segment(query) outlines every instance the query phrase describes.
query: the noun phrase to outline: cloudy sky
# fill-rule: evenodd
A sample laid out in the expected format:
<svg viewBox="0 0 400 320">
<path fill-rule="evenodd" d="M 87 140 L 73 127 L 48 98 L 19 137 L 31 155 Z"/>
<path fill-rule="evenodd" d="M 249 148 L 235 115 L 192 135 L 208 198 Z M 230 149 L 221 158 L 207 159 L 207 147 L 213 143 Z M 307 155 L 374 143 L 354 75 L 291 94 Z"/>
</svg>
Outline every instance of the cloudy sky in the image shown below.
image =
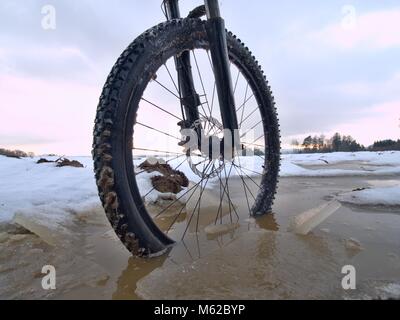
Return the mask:
<svg viewBox="0 0 400 320">
<path fill-rule="evenodd" d="M 317 0 L 296 1 L 292 0 L 270 1 L 261 0 L 235 1 L 222 0 L 221 5 L 228 27 L 243 40 L 257 57 L 267 74 L 277 101 L 282 127 L 284 143 L 289 143 L 294 138 L 303 138 L 310 133 L 330 135 L 337 131 L 351 135 L 365 145 L 371 144 L 374 140 L 387 138 L 398 139 L 400 134 L 400 4 L 398 0 L 321 1 Z M 56 153 L 70 155 L 90 155 L 92 125 L 100 92 L 109 71 L 119 55 L 133 39 L 146 29 L 160 22 L 164 18 L 160 9 L 161 0 L 140 1 L 136 0 L 0 0 L 0 147 L 17 148 L 38 153 Z M 54 6 L 56 14 L 56 29 L 43 30 L 43 8 L 47 5 Z M 181 0 L 183 14 L 202 1 Z"/>
</svg>

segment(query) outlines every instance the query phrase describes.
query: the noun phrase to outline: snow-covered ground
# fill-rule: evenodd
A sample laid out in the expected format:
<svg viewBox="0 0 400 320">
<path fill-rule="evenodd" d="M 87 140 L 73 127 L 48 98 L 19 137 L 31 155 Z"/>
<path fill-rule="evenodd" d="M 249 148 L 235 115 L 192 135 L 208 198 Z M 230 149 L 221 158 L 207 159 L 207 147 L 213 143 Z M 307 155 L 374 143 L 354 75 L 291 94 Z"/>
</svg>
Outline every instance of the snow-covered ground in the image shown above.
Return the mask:
<svg viewBox="0 0 400 320">
<path fill-rule="evenodd" d="M 382 188 L 374 188 L 357 191 L 352 192 L 343 194 L 339 196 L 339 200 L 343 202 L 359 205 L 368 206 L 373 206 L 400 207 L 400 182 L 399 185 L 390 187 Z"/>
<path fill-rule="evenodd" d="M 14 159 L 0 156 L 0 223 L 12 220 L 16 214 L 24 216 L 35 215 L 40 216 L 50 224 L 69 220 L 72 214 L 92 209 L 100 206 L 97 190 L 94 178 L 92 161 L 90 157 L 71 157 L 84 164 L 85 168 L 73 168 L 69 167 L 57 168 L 54 163 L 42 164 L 36 164 L 37 158 Z M 281 173 L 282 177 L 303 177 L 364 176 L 400 176 L 400 152 L 385 152 L 381 153 L 369 152 L 362 152 L 358 153 L 304 154 L 283 155 Z M 400 193 L 400 185 L 389 188 L 370 189 L 341 196 L 344 201 L 367 204 L 399 205 Z M 263 160 L 258 157 L 241 157 L 240 162 L 241 166 L 246 168 L 246 175 L 253 176 L 259 171 Z M 194 174 L 186 162 L 179 167 L 193 183 L 199 181 L 199 177 Z M 151 175 L 144 175 L 140 183 L 143 190 L 152 190 L 149 179 Z M 182 158 L 170 162 L 171 166 L 175 167 L 182 163 Z M 231 176 L 239 174 L 236 169 L 231 172 Z M 343 163 L 351 166 L 339 168 Z M 158 194 L 154 194 L 149 198 L 153 199 Z"/>
<path fill-rule="evenodd" d="M 47 216 L 53 220 L 64 220 L 69 214 L 91 209 L 99 204 L 99 200 L 94 179 L 92 161 L 90 157 L 79 157 L 73 158 L 84 164 L 86 168 L 75 168 L 69 167 L 57 168 L 54 163 L 36 164 L 37 158 L 32 159 L 28 158 L 20 159 L 16 159 L 0 156 L 0 222 L 11 221 L 16 213 L 23 214 L 33 214 L 38 215 L 48 212 Z M 56 158 L 47 157 L 50 160 L 56 160 Z"/>
<path fill-rule="evenodd" d="M 283 155 L 283 158 L 296 164 L 311 165 L 319 165 L 326 164 L 325 160 L 331 164 L 336 164 L 344 162 L 353 161 L 364 162 L 362 163 L 378 166 L 400 166 L 400 152 L 396 151 L 388 151 L 386 152 L 356 152 L 352 153 L 348 152 L 341 152 L 322 154 L 291 154 Z"/>
</svg>

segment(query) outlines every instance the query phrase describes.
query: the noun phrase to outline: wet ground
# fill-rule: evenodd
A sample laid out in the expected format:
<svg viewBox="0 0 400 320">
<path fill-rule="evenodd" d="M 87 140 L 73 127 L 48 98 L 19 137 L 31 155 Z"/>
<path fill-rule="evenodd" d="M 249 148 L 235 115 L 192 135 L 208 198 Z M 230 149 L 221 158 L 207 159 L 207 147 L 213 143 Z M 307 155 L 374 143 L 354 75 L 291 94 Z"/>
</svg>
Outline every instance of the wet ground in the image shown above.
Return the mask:
<svg viewBox="0 0 400 320">
<path fill-rule="evenodd" d="M 51 246 L 37 236 L 14 226 L 1 226 L 0 231 L 0 299 L 26 299 L 39 298 L 62 299 L 296 299 L 352 299 L 400 297 L 400 208 L 358 208 L 339 204 L 325 216 L 325 220 L 306 235 L 296 234 L 293 230 L 293 220 L 304 212 L 323 211 L 335 202 L 335 196 L 339 193 L 373 185 L 392 185 L 399 177 L 338 177 L 334 178 L 282 178 L 273 214 L 255 220 L 248 217 L 242 188 L 233 189 L 231 197 L 237 199 L 240 220 L 234 219 L 222 228 L 206 228 L 215 217 L 212 198 L 208 207 L 204 207 L 199 224 L 201 233 L 197 235 L 190 230 L 184 242 L 179 242 L 167 255 L 150 259 L 132 258 L 121 245 L 110 228 L 101 209 L 76 215 L 76 220 Z M 57 290 L 46 291 L 41 288 L 41 269 L 43 265 L 54 265 L 57 271 Z M 344 265 L 353 265 L 356 269 L 357 290 L 344 291 L 341 284 L 343 276 L 341 272 Z M 182 229 L 178 226 L 174 232 L 179 233 Z"/>
</svg>

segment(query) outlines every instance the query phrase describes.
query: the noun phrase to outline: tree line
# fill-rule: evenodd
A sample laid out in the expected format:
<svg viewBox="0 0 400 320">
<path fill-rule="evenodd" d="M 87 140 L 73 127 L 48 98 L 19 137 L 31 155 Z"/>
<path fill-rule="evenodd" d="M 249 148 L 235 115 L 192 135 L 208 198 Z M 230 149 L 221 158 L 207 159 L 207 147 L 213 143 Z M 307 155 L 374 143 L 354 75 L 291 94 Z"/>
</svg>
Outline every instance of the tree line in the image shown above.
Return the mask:
<svg viewBox="0 0 400 320">
<path fill-rule="evenodd" d="M 374 142 L 374 144 L 368 147 L 366 147 L 355 140 L 355 139 L 348 135 L 342 135 L 336 132 L 331 138 L 327 138 L 323 135 L 315 136 L 309 136 L 304 139 L 302 144 L 297 140 L 293 140 L 292 143 L 296 152 L 299 153 L 319 153 L 342 152 L 374 151 L 387 151 L 400 150 L 400 139 L 396 141 L 391 139 L 378 141 Z"/>
</svg>

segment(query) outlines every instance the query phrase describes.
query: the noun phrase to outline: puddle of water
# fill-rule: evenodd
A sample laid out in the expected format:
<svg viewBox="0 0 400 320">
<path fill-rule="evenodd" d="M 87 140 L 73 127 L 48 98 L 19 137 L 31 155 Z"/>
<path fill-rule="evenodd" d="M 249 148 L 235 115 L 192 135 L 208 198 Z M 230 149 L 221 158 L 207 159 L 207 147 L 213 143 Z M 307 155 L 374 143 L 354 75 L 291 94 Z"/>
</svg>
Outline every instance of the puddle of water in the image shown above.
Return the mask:
<svg viewBox="0 0 400 320">
<path fill-rule="evenodd" d="M 400 278 L 400 218 L 389 214 L 373 214 L 343 206 L 336 209 L 335 203 L 324 200 L 333 194 L 361 186 L 368 186 L 368 180 L 361 178 L 344 177 L 327 179 L 299 178 L 282 178 L 275 208 L 276 214 L 254 219 L 249 217 L 242 190 L 232 190 L 240 219 L 231 223 L 229 214 L 222 214 L 225 221 L 220 230 L 214 229 L 215 209 L 203 207 L 204 220 L 199 220 L 199 233 L 190 230 L 184 242 L 177 243 L 167 255 L 152 259 L 140 259 L 130 257 L 110 228 L 103 213 L 99 211 L 84 221 L 79 222 L 71 231 L 76 236 L 72 247 L 52 248 L 36 239 L 31 245 L 47 253 L 38 255 L 28 247 L 26 242 L 19 245 L 0 244 L 0 265 L 11 270 L 0 270 L 0 297 L 76 299 L 107 299 L 174 298 L 258 299 L 339 298 L 348 297 L 340 287 L 342 276 L 341 267 L 348 264 L 356 266 L 359 290 L 349 298 L 365 295 L 376 297 L 378 285 L 394 283 Z M 40 288 L 40 278 L 29 280 L 39 270 L 39 266 L 54 263 L 60 275 L 58 290 L 48 297 Z M 285 232 L 293 219 L 300 212 L 310 212 L 306 236 Z M 362 250 L 349 250 L 345 244 L 350 238 L 360 244 Z M 176 230 L 177 234 L 191 216 L 185 214 Z M 24 275 L 22 283 L 10 281 Z M 167 214 L 162 221 L 167 224 L 169 218 Z M 18 260 L 24 256 L 23 264 Z"/>
</svg>

